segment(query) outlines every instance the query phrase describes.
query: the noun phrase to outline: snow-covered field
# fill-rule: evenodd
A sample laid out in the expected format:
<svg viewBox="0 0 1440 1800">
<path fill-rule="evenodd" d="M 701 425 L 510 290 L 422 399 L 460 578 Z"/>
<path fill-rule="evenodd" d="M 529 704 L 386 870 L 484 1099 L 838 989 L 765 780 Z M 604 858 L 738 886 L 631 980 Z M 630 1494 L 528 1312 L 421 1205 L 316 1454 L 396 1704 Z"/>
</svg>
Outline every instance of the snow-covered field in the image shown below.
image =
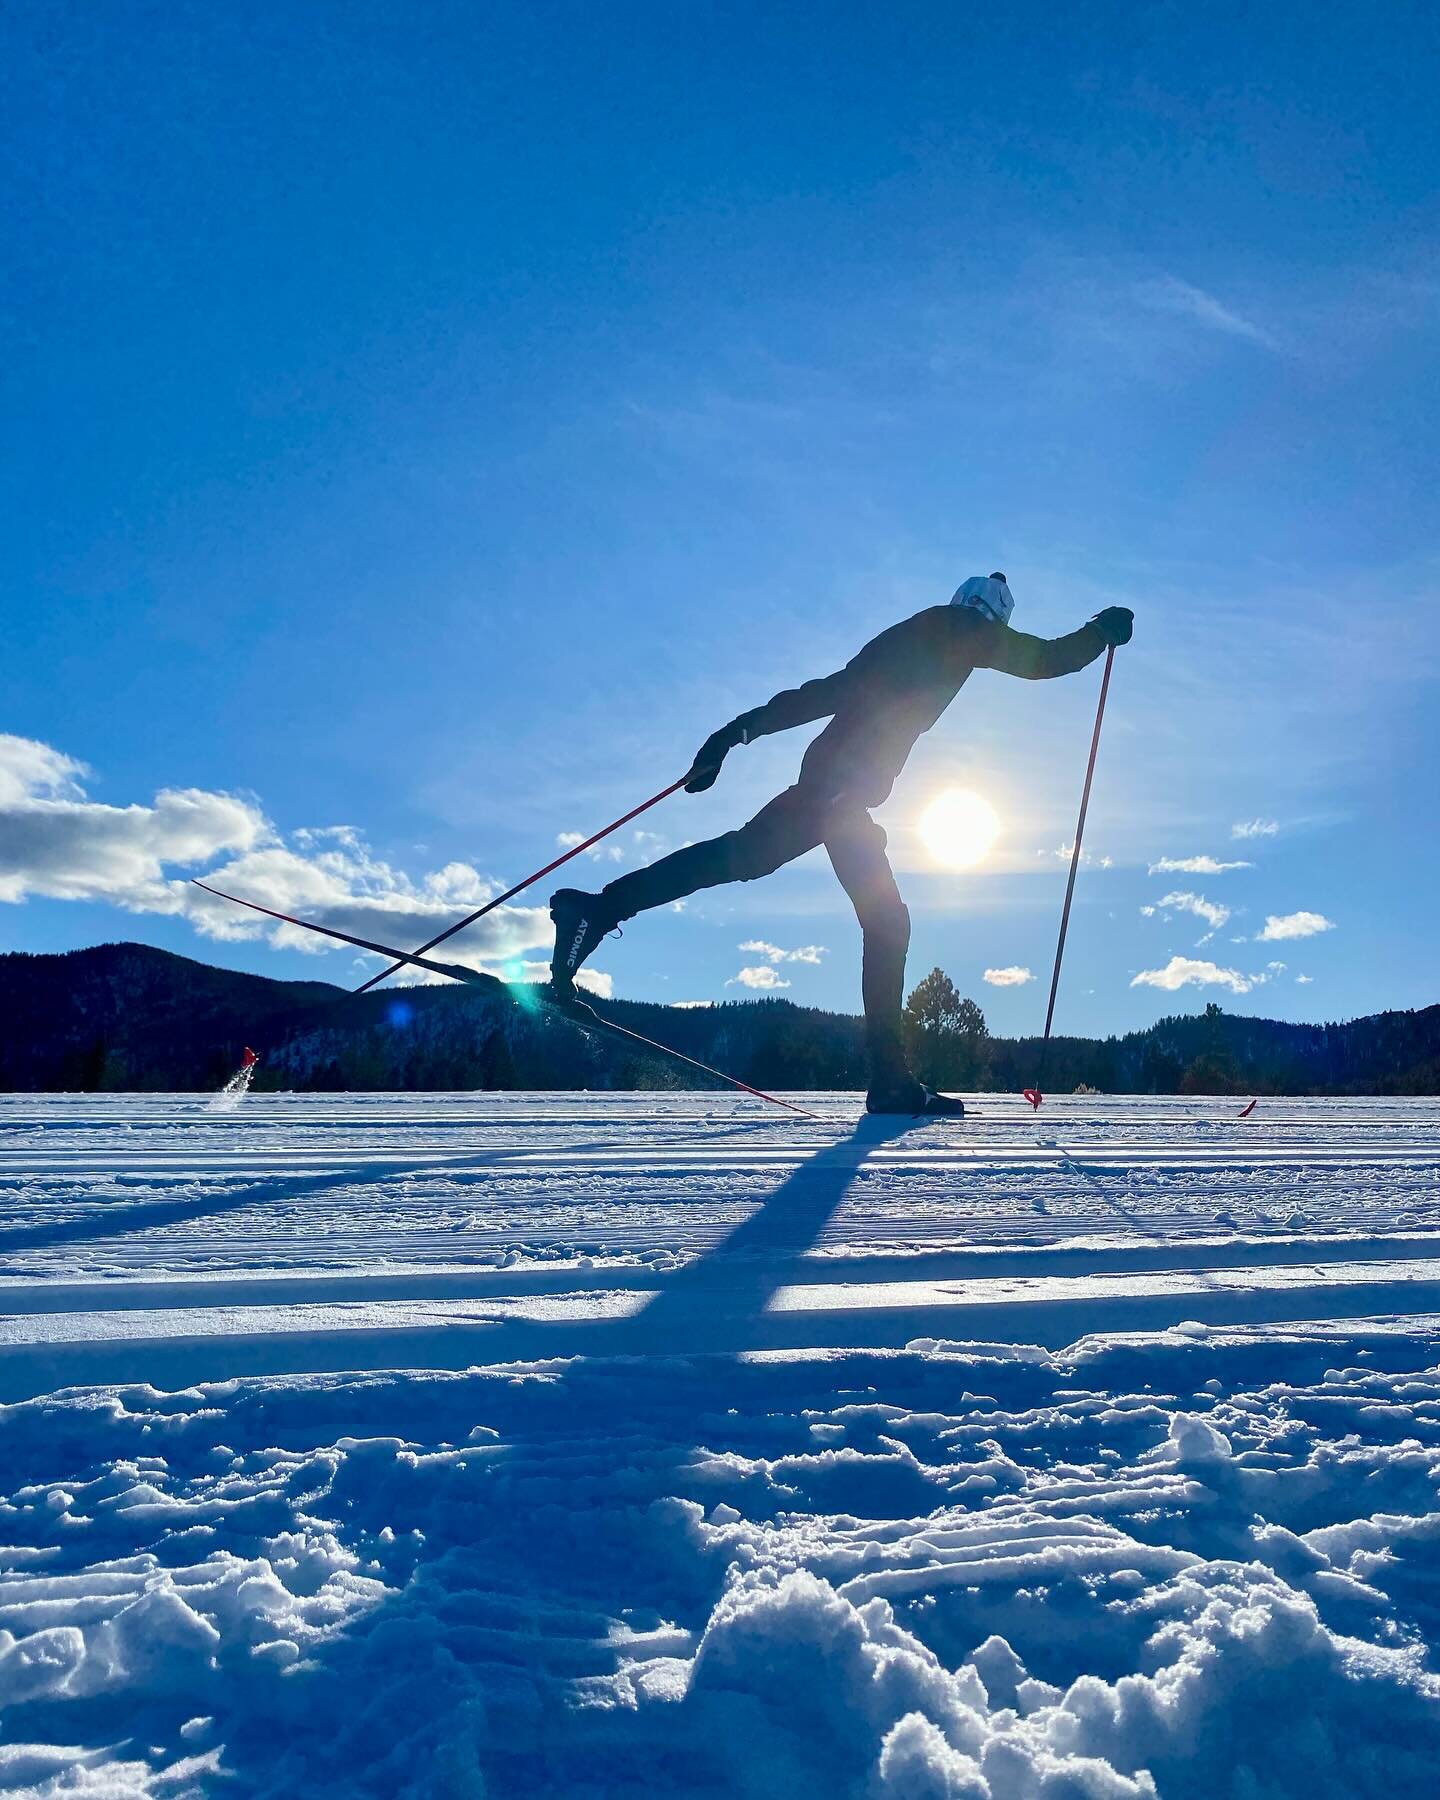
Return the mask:
<svg viewBox="0 0 1440 1800">
<path fill-rule="evenodd" d="M 0 1097 L 0 1790 L 39 1794 L 433 1797 L 703 1795 L 848 1797 L 1403 1796 L 1433 1793 L 1440 1735 L 1440 1115 L 1435 1102 L 1267 1102 L 1241 1123 L 1234 1102 L 1155 1100 L 982 1098 L 964 1126 L 860 1122 L 854 1097 L 820 1096 L 817 1122 L 696 1095 L 249 1097 L 229 1111 L 196 1097 Z"/>
</svg>

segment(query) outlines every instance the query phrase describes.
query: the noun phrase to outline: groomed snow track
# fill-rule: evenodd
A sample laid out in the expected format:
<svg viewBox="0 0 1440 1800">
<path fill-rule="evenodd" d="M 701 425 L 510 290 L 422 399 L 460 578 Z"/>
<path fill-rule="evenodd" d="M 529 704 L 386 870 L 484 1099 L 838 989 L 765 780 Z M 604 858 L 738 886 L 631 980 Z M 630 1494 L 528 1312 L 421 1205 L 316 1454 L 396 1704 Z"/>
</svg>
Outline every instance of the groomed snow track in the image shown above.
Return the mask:
<svg viewBox="0 0 1440 1800">
<path fill-rule="evenodd" d="M 228 1111 L 196 1096 L 8 1096 L 0 1113 L 0 1790 L 41 1794 L 566 1794 L 1266 1796 L 1421 1792 L 1440 1744 L 1440 1372 L 1440 1110 L 1434 1102 L 1284 1101 L 1143 1100 L 978 1098 L 965 1124 L 863 1120 L 854 1096 L 808 1096 L 819 1124 L 712 1094 L 250 1097 Z"/>
</svg>

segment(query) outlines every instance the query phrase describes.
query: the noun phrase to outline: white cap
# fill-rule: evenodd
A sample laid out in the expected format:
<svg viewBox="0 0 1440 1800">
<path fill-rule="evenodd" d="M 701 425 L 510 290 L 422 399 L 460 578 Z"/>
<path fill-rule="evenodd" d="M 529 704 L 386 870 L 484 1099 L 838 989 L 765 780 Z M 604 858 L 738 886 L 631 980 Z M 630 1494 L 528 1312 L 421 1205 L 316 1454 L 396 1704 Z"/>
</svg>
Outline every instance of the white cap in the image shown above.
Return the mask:
<svg viewBox="0 0 1440 1800">
<path fill-rule="evenodd" d="M 1014 608 L 1014 601 L 1003 572 L 997 571 L 988 576 L 969 577 L 956 591 L 949 604 L 977 611 L 1001 624 L 1008 623 Z"/>
</svg>

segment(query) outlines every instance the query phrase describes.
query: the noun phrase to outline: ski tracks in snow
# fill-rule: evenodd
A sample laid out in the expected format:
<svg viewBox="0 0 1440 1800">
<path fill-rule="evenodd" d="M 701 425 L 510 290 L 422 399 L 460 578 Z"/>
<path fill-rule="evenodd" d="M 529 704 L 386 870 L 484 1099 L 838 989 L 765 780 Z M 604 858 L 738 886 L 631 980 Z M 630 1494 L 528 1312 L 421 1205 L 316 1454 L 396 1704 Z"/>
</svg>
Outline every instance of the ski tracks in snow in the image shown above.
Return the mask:
<svg viewBox="0 0 1440 1800">
<path fill-rule="evenodd" d="M 0 1109 L 0 1789 L 38 1794 L 607 1794 L 1235 1796 L 1419 1792 L 1440 1742 L 1435 1559 L 1440 1532 L 1440 1116 L 1432 1102 L 1265 1102 L 1242 1124 L 1232 1102 L 1173 1101 L 981 1099 L 965 1125 L 859 1120 L 852 1096 L 821 1097 L 821 1126 L 707 1095 L 259 1096 L 224 1114 L 193 1097 L 10 1097 Z"/>
</svg>

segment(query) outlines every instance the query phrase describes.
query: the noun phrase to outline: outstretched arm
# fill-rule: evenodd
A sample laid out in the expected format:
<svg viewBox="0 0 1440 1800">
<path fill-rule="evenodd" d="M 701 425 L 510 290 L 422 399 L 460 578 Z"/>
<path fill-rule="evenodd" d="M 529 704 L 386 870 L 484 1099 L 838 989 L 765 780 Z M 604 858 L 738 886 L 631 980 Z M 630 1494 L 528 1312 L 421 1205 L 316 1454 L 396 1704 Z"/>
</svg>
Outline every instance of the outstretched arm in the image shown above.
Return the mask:
<svg viewBox="0 0 1440 1800">
<path fill-rule="evenodd" d="M 1133 628 L 1133 614 L 1128 608 L 1109 607 L 1077 630 L 1053 640 L 1043 639 L 996 623 L 976 657 L 976 666 L 990 667 L 1020 678 L 1034 680 L 1054 678 L 1082 670 L 1106 651 L 1108 647 L 1129 642 Z"/>
<path fill-rule="evenodd" d="M 742 714 L 710 736 L 695 757 L 685 791 L 697 794 L 713 785 L 726 754 L 737 745 L 833 714 L 844 695 L 849 671 L 842 670 L 828 676 L 811 680 L 798 688 L 782 691 L 762 706 Z"/>
<path fill-rule="evenodd" d="M 782 691 L 762 706 L 740 715 L 734 723 L 741 730 L 740 743 L 833 715 L 840 703 L 847 685 L 849 670 L 843 669 L 825 677 L 814 679 L 797 688 Z"/>
</svg>

